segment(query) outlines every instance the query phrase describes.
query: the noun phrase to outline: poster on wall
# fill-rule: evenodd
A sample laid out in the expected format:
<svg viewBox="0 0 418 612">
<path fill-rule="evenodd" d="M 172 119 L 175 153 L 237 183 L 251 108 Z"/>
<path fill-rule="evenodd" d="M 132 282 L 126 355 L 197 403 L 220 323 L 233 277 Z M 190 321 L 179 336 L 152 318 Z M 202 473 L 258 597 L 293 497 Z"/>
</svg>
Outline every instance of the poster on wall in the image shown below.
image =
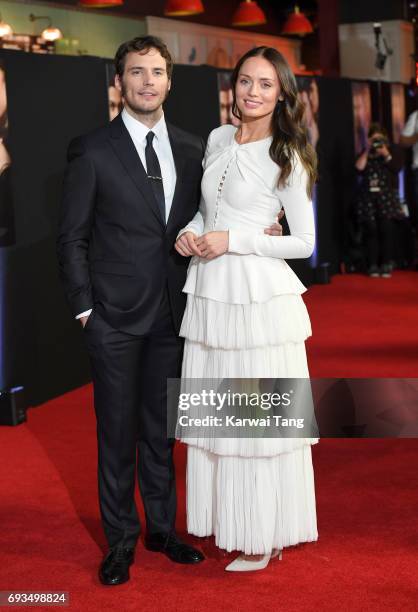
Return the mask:
<svg viewBox="0 0 418 612">
<path fill-rule="evenodd" d="M 307 76 L 298 76 L 296 78 L 298 89 L 298 95 L 305 108 L 304 117 L 304 121 L 308 134 L 309 143 L 318 151 L 319 135 L 319 93 L 317 81 L 315 77 Z"/>
<path fill-rule="evenodd" d="M 108 98 L 109 112 L 109 120 L 113 120 L 123 109 L 123 99 L 120 91 L 116 88 L 115 83 L 115 76 L 116 72 L 113 63 L 107 63 L 106 66 Z"/>
<path fill-rule="evenodd" d="M 353 112 L 354 124 L 354 137 L 355 155 L 356 157 L 362 153 L 367 146 L 368 133 L 371 122 L 371 95 L 369 83 L 363 82 L 352 82 L 352 89 Z"/>
<path fill-rule="evenodd" d="M 7 100 L 6 77 L 6 68 L 0 58 L 0 247 L 13 245 L 15 240 L 14 233 L 14 215 L 11 182 L 11 171 L 12 161 L 9 150 L 8 137 L 8 123 Z"/>
<path fill-rule="evenodd" d="M 405 107 L 406 102 L 405 97 L 405 88 L 403 84 L 399 83 L 391 83 L 390 86 L 391 108 L 392 120 L 392 139 L 394 144 L 399 145 L 401 133 L 405 125 L 406 118 Z M 409 216 L 408 208 L 405 197 L 405 171 L 403 167 L 398 174 L 398 184 L 399 196 L 404 212 Z"/>
<path fill-rule="evenodd" d="M 296 76 L 299 100 L 303 103 L 304 109 L 304 122 L 307 132 L 309 142 L 318 154 L 319 148 L 319 140 L 320 136 L 319 129 L 319 115 L 320 109 L 318 84 L 316 78 L 311 76 Z M 318 195 L 316 184 L 313 191 L 312 200 L 314 212 L 315 224 L 317 226 L 317 207 Z M 312 268 L 317 266 L 317 247 L 316 245 L 314 251 L 308 262 Z"/>
<path fill-rule="evenodd" d="M 220 125 L 230 124 L 238 127 L 240 123 L 239 119 L 233 115 L 232 111 L 233 105 L 233 96 L 231 82 L 232 71 L 223 70 L 218 72 L 218 83 L 219 103 Z"/>
<path fill-rule="evenodd" d="M 392 138 L 394 143 L 398 145 L 402 130 L 405 124 L 405 92 L 404 85 L 399 83 L 391 83 L 390 87 L 392 120 Z"/>
</svg>

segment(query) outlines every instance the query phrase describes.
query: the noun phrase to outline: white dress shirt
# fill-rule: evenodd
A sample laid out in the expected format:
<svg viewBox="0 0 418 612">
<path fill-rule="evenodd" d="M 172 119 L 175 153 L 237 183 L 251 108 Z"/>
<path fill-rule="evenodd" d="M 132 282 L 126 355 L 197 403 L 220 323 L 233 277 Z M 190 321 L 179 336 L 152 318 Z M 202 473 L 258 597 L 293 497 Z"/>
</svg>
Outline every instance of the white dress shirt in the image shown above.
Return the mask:
<svg viewBox="0 0 418 612">
<path fill-rule="evenodd" d="M 235 140 L 236 128 L 228 124 L 211 131 L 203 163 L 202 196 L 199 210 L 189 224 L 179 232 L 179 236 L 186 231 L 192 231 L 198 236 L 211 231 L 229 231 L 229 249 L 223 256 L 208 260 L 194 256 L 190 262 L 187 280 L 182 292 L 231 304 L 263 303 L 277 295 L 302 293 L 307 290 L 284 259 L 307 258 L 312 254 L 315 241 L 315 232 L 312 202 L 307 194 L 307 173 L 297 155 L 286 187 L 278 187 L 279 168 L 268 153 L 272 137 L 239 145 Z M 264 229 L 274 223 L 282 206 L 285 211 L 290 231 L 289 236 L 272 236 L 264 233 Z"/>
<path fill-rule="evenodd" d="M 418 111 L 414 111 L 408 118 L 404 128 L 401 135 L 409 137 L 415 135 L 418 131 Z M 418 142 L 413 145 L 413 159 L 412 168 L 418 168 Z"/>
<path fill-rule="evenodd" d="M 166 223 L 171 209 L 176 183 L 176 170 L 164 114 L 155 125 L 151 129 L 132 116 L 124 108 L 121 114 L 124 123 L 135 146 L 136 150 L 145 170 L 147 170 L 145 154 L 146 142 L 146 137 L 149 131 L 154 132 L 153 146 L 159 161 L 163 182 L 165 202 Z M 90 315 L 92 311 L 91 309 L 77 315 L 76 319 Z"/>
<path fill-rule="evenodd" d="M 138 154 L 145 169 L 147 169 L 145 156 L 146 140 L 147 135 L 151 130 L 155 135 L 153 142 L 153 147 L 157 155 L 160 164 L 163 181 L 164 194 L 165 198 L 166 220 L 167 222 L 170 213 L 176 184 L 176 170 L 164 115 L 164 113 L 160 119 L 151 129 L 133 117 L 123 108 L 122 115 L 123 121 L 133 141 Z"/>
</svg>

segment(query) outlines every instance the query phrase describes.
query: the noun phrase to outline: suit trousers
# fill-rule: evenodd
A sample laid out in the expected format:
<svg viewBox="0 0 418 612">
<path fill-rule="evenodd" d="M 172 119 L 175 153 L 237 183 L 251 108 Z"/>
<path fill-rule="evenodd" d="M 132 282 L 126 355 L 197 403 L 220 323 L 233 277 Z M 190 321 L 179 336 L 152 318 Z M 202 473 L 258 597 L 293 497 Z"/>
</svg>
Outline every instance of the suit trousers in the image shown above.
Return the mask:
<svg viewBox="0 0 418 612">
<path fill-rule="evenodd" d="M 84 329 L 85 339 L 91 363 L 94 393 L 94 402 L 97 424 L 98 454 L 98 480 L 100 509 L 104 531 L 110 547 L 119 546 L 134 547 L 140 534 L 140 524 L 134 498 L 136 473 L 144 507 L 148 534 L 167 533 L 175 528 L 176 496 L 173 456 L 174 439 L 167 438 L 167 378 L 180 378 L 183 341 L 175 332 L 167 289 L 163 294 L 158 314 L 150 331 L 142 336 L 132 335 L 112 328 L 94 309 Z"/>
</svg>

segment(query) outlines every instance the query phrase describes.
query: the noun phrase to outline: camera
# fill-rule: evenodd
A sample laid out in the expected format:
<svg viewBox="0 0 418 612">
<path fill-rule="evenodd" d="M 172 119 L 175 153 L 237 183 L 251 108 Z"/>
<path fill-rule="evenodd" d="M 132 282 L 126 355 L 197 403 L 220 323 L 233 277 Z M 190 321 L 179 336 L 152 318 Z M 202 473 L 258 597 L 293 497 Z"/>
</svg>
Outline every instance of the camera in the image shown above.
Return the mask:
<svg viewBox="0 0 418 612">
<path fill-rule="evenodd" d="M 373 139 L 371 145 L 374 150 L 375 148 L 375 150 L 388 144 L 386 140 L 384 139 L 378 138 L 380 139 Z"/>
</svg>

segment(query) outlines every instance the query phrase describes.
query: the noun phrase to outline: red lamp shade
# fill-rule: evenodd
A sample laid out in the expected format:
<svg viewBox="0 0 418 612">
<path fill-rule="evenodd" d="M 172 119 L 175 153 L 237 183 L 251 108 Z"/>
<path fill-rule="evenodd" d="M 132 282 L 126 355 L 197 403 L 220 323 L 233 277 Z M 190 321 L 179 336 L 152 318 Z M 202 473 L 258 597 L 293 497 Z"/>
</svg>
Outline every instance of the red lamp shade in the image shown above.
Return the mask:
<svg viewBox="0 0 418 612">
<path fill-rule="evenodd" d="M 295 5 L 295 11 L 291 14 L 289 16 L 281 32 L 282 34 L 297 35 L 303 36 L 314 31 L 310 22 L 304 14 L 300 12 L 299 7 Z"/>
<path fill-rule="evenodd" d="M 165 7 L 164 12 L 165 16 L 186 16 L 198 14 L 204 12 L 204 8 L 201 0 L 168 0 Z"/>
<path fill-rule="evenodd" d="M 123 0 L 79 0 L 79 6 L 86 8 L 108 8 L 123 5 Z"/>
<path fill-rule="evenodd" d="M 248 26 L 264 24 L 266 23 L 266 18 L 264 13 L 255 0 L 243 0 L 239 5 L 233 16 L 232 23 L 233 26 Z"/>
</svg>

